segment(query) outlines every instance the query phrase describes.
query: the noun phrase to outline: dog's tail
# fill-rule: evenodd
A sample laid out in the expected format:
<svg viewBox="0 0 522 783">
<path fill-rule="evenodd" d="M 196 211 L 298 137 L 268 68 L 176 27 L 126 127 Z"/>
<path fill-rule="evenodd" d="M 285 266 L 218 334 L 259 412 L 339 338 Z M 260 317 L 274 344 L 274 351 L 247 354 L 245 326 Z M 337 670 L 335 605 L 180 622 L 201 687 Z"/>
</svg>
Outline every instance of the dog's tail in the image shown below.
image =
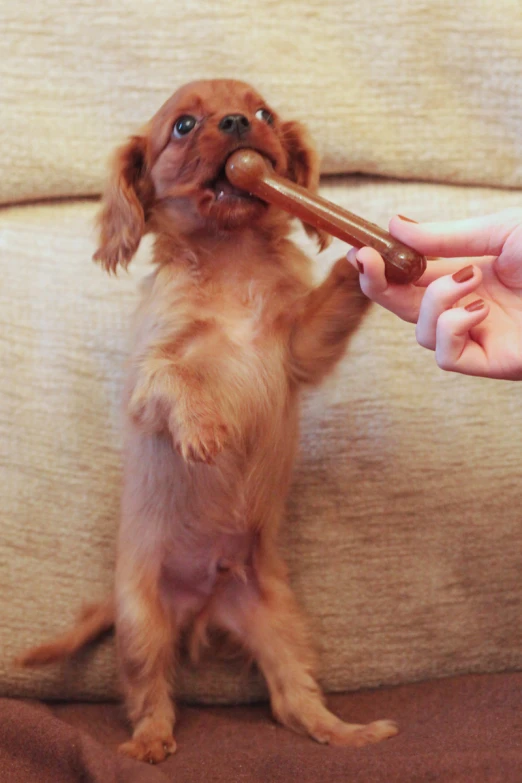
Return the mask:
<svg viewBox="0 0 522 783">
<path fill-rule="evenodd" d="M 114 598 L 112 595 L 100 603 L 85 605 L 81 612 L 76 625 L 69 631 L 52 641 L 33 648 L 19 656 L 15 661 L 15 665 L 22 667 L 40 666 L 62 660 L 75 654 L 83 647 L 96 639 L 103 633 L 110 630 L 114 624 L 115 614 Z"/>
</svg>

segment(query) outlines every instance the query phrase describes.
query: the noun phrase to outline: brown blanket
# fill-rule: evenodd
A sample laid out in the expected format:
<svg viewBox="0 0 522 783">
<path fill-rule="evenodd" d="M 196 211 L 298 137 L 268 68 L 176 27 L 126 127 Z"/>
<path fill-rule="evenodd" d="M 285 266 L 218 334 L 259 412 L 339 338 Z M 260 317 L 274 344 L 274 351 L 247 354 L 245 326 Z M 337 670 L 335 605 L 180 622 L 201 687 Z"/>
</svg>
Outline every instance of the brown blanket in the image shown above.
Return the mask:
<svg viewBox="0 0 522 783">
<path fill-rule="evenodd" d="M 0 743 L 0 783 L 211 783 L 315 783 L 320 782 L 361 783 L 522 783 L 522 673 L 474 676 L 331 697 L 330 704 L 343 718 L 365 721 L 390 716 L 399 722 L 402 734 L 386 743 L 359 750 L 326 748 L 273 724 L 266 705 L 226 708 L 181 707 L 177 732 L 178 753 L 156 768 L 119 757 L 114 748 L 128 735 L 121 707 L 114 704 L 54 704 L 1 700 Z"/>
</svg>

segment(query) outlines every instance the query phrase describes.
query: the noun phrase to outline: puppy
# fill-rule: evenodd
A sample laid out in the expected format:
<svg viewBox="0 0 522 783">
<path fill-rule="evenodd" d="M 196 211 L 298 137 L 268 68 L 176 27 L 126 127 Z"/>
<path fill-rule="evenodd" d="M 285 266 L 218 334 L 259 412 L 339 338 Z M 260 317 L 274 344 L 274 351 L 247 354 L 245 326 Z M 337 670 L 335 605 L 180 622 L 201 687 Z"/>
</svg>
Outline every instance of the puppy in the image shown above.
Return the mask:
<svg viewBox="0 0 522 783">
<path fill-rule="evenodd" d="M 128 265 L 146 232 L 154 233 L 154 272 L 144 283 L 134 329 L 134 344 L 125 393 L 126 427 L 124 457 L 124 481 L 114 597 L 85 610 L 77 627 L 56 641 L 30 651 L 20 660 L 23 665 L 46 663 L 70 655 L 115 622 L 119 667 L 134 736 L 119 749 L 137 759 L 158 763 L 175 750 L 173 692 L 175 651 L 183 631 L 193 629 L 192 649 L 210 627 L 223 630 L 239 641 L 266 677 L 274 716 L 282 723 L 323 743 L 359 746 L 395 735 L 395 724 L 385 720 L 366 725 L 346 724 L 328 711 L 314 674 L 315 660 L 306 626 L 291 589 L 276 543 L 298 441 L 299 396 L 302 385 L 318 383 L 336 365 L 368 305 L 349 262 L 340 259 L 320 286 L 312 286 L 310 260 L 289 238 L 291 223 L 289 216 L 229 184 L 223 172 L 228 156 L 240 147 L 254 148 L 269 159 L 277 172 L 314 191 L 319 183 L 318 161 L 302 126 L 295 122 L 283 122 L 254 89 L 240 81 L 214 80 L 191 83 L 174 93 L 144 129 L 117 151 L 99 217 L 100 245 L 94 257 L 109 273 Z M 309 227 L 323 247 L 327 238 Z"/>
</svg>

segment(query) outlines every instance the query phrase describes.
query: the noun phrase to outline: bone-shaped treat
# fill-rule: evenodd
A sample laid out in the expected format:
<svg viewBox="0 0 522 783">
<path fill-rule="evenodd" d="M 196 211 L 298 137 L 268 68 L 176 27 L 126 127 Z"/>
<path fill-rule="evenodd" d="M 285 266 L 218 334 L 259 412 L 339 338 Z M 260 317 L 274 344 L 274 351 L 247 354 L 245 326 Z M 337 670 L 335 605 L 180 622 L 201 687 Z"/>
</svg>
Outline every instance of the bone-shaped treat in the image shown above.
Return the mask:
<svg viewBox="0 0 522 783">
<path fill-rule="evenodd" d="M 378 226 L 318 196 L 313 195 L 307 190 L 276 174 L 271 165 L 261 154 L 249 149 L 239 149 L 229 157 L 226 166 L 226 176 L 233 185 L 283 209 L 308 224 L 325 231 L 357 248 L 368 246 L 377 250 L 384 260 L 386 277 L 389 282 L 400 283 L 411 283 L 419 279 L 426 267 L 426 260 L 424 256 L 395 239 L 387 232 Z"/>
</svg>

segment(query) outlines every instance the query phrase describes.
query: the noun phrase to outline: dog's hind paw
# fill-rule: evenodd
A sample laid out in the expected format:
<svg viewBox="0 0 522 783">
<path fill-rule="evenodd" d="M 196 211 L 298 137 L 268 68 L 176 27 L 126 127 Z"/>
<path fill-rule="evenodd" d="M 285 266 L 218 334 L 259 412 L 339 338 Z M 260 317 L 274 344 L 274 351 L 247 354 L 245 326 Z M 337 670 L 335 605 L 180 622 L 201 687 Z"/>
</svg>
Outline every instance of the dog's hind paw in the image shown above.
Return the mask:
<svg viewBox="0 0 522 783">
<path fill-rule="evenodd" d="M 315 738 L 322 742 L 337 746 L 342 746 L 361 747 L 371 744 L 375 744 L 398 734 L 398 727 L 392 720 L 379 720 L 368 724 L 350 724 L 339 721 L 334 727 L 329 727 L 324 736 L 314 734 Z"/>
<path fill-rule="evenodd" d="M 119 746 L 118 752 L 135 759 L 153 764 L 160 763 L 176 751 L 176 743 L 172 735 L 155 737 L 147 735 L 135 737 Z"/>
</svg>

